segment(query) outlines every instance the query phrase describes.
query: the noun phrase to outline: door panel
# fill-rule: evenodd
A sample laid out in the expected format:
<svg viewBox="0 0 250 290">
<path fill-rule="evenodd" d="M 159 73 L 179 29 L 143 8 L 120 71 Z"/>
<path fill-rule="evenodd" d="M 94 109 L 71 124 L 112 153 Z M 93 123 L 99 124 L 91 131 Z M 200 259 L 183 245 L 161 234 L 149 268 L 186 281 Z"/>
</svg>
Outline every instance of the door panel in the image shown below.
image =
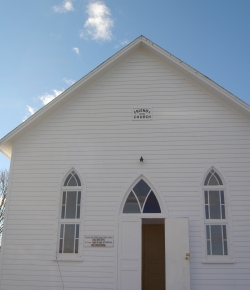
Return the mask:
<svg viewBox="0 0 250 290">
<path fill-rule="evenodd" d="M 188 253 L 189 255 L 189 237 L 188 222 L 188 218 L 170 218 L 165 220 L 165 240 L 166 262 L 166 290 L 190 290 L 190 263 Z"/>
<path fill-rule="evenodd" d="M 141 290 L 141 219 L 133 217 L 125 217 L 120 220 L 119 235 L 119 254 L 118 252 L 119 260 L 119 290 Z"/>
<path fill-rule="evenodd" d="M 165 249 L 164 228 L 164 224 L 143 224 L 142 227 L 142 290 L 165 290 Z"/>
</svg>

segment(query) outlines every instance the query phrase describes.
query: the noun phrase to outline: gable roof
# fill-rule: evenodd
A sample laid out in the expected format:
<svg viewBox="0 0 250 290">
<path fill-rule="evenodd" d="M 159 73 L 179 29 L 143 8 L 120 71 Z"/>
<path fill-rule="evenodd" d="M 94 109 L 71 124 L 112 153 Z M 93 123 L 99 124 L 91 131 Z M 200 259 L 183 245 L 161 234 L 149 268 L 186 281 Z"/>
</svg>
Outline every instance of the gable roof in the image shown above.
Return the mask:
<svg viewBox="0 0 250 290">
<path fill-rule="evenodd" d="M 21 137 L 55 111 L 72 99 L 74 95 L 90 86 L 92 83 L 136 51 L 140 49 L 144 49 L 161 60 L 161 62 L 170 66 L 182 74 L 184 74 L 188 79 L 192 80 L 207 91 L 211 92 L 214 95 L 222 102 L 242 113 L 250 119 L 250 106 L 220 86 L 199 72 L 182 61 L 143 36 L 140 36 L 132 42 L 108 59 L 73 85 L 62 93 L 57 97 L 13 130 L 0 140 L 0 151 L 9 158 L 11 158 L 13 144 Z"/>
</svg>

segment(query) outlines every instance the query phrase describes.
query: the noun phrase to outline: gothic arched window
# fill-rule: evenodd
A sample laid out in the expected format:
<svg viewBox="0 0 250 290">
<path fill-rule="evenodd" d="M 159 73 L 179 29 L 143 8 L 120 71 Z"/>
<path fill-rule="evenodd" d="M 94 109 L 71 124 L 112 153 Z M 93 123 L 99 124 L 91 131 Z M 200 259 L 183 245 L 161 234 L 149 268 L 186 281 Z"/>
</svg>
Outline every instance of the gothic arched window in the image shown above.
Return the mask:
<svg viewBox="0 0 250 290">
<path fill-rule="evenodd" d="M 133 188 L 128 196 L 123 209 L 123 213 L 161 213 L 161 211 L 159 203 L 153 191 L 147 183 L 142 179 L 141 179 Z"/>
<path fill-rule="evenodd" d="M 61 254 L 70 253 L 79 254 L 79 236 L 80 228 L 81 206 L 81 182 L 79 176 L 73 169 L 67 176 L 63 184 L 61 198 L 60 207 L 59 238 L 59 244 L 58 253 Z"/>
<path fill-rule="evenodd" d="M 228 223 L 226 207 L 225 188 L 222 179 L 218 173 L 212 168 L 207 175 L 205 179 L 204 186 L 204 203 L 205 221 L 206 243 L 206 253 L 208 256 L 217 255 L 221 255 L 225 256 L 228 255 L 228 231 L 227 227 Z"/>
</svg>

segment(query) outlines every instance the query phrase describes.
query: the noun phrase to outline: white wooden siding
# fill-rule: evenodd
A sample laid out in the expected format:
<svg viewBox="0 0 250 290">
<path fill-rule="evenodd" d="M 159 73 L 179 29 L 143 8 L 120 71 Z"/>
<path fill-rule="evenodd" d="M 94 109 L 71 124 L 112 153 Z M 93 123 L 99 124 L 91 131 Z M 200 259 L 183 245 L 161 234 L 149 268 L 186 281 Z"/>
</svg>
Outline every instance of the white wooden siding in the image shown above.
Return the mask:
<svg viewBox="0 0 250 290">
<path fill-rule="evenodd" d="M 83 262 L 59 262 L 65 289 L 116 289 L 118 207 L 121 199 L 133 177 L 141 172 L 149 176 L 161 191 L 170 217 L 190 217 L 191 290 L 249 290 L 250 282 L 250 143 L 250 123 L 238 114 L 218 102 L 216 98 L 190 83 L 183 77 L 145 53 L 140 52 L 113 70 L 92 87 L 37 127 L 16 144 L 7 222 L 2 257 L 1 290 L 62 289 L 62 283 L 57 263 L 53 259 L 55 242 L 54 237 L 54 230 L 57 226 L 57 214 L 60 185 L 70 166 L 76 166 L 86 183 L 83 198 L 85 204 L 84 221 L 84 234 L 114 235 L 114 248 L 107 249 L 83 248 Z M 231 222 L 235 264 L 202 264 L 202 231 L 200 195 L 202 194 L 200 185 L 202 173 L 209 169 L 212 165 L 219 166 L 225 175 L 231 202 Z M 132 121 L 132 109 L 141 107 L 153 109 L 153 121 Z M 143 165 L 138 161 L 142 155 L 144 159 Z"/>
</svg>

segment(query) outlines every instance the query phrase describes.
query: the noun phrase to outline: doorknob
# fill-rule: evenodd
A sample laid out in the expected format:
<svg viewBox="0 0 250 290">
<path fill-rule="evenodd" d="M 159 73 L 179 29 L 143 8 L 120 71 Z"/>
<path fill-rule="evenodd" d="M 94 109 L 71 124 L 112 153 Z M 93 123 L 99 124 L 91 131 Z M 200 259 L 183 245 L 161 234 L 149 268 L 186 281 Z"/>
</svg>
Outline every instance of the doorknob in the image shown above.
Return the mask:
<svg viewBox="0 0 250 290">
<path fill-rule="evenodd" d="M 188 260 L 189 260 L 190 254 L 191 253 L 186 253 L 186 255 L 185 259 Z"/>
</svg>

